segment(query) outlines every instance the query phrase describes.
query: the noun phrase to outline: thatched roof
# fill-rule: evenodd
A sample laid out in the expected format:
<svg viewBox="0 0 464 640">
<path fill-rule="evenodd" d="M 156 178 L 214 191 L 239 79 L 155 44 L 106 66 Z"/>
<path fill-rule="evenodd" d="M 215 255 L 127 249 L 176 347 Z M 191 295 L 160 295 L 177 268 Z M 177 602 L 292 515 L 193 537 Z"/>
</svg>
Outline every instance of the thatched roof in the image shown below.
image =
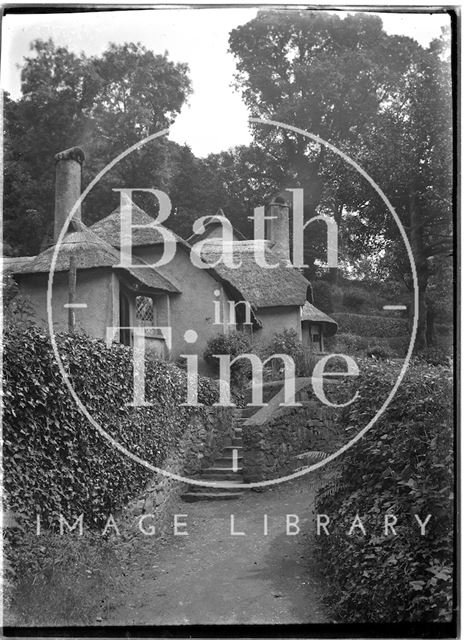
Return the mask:
<svg viewBox="0 0 464 640">
<path fill-rule="evenodd" d="M 110 245 L 97 236 L 93 231 L 80 222 L 72 221 L 70 225 L 71 231 L 65 235 L 58 252 L 55 267 L 55 272 L 69 271 L 70 257 L 75 257 L 76 266 L 78 270 L 108 267 L 116 270 L 125 272 L 146 287 L 171 292 L 179 292 L 179 288 L 165 277 L 160 275 L 156 270 L 147 266 L 142 269 L 119 267 L 120 261 L 120 254 Z M 30 260 L 12 269 L 12 273 L 19 276 L 27 274 L 42 273 L 49 273 L 51 269 L 54 247 L 50 247 Z M 146 264 L 141 260 L 133 258 L 133 264 Z"/>
<path fill-rule="evenodd" d="M 264 243 L 264 253 L 266 261 L 270 264 L 280 263 L 278 267 L 270 269 L 259 266 L 255 259 L 254 250 L 258 241 L 252 241 L 234 242 L 232 246 L 228 248 L 222 243 L 215 243 L 211 241 L 211 245 L 203 247 L 201 256 L 204 261 L 213 264 L 217 261 L 221 254 L 220 250 L 233 252 L 234 262 L 241 262 L 241 266 L 237 268 L 228 267 L 221 262 L 214 267 L 215 271 L 243 294 L 244 298 L 257 308 L 281 306 L 303 306 L 307 298 L 307 291 L 310 283 L 297 269 L 285 266 L 280 262 L 278 257 L 268 248 L 268 243 Z"/>
<path fill-rule="evenodd" d="M 174 293 L 181 293 L 179 286 L 165 276 L 161 275 L 156 269 L 151 267 L 146 263 L 144 261 L 133 256 L 132 261 L 133 267 L 129 268 L 118 267 L 116 266 L 112 268 L 121 273 L 129 273 L 131 277 L 137 281 L 136 286 L 140 290 L 140 286 L 165 292 Z M 143 265 L 143 268 L 137 268 L 137 265 Z"/>
<path fill-rule="evenodd" d="M 25 265 L 29 262 L 34 259 L 34 256 L 11 257 L 7 256 L 8 257 L 3 257 L 2 262 L 3 269 L 4 273 L 11 273 Z"/>
<path fill-rule="evenodd" d="M 136 228 L 133 226 L 131 230 L 131 240 L 132 246 L 142 246 L 159 245 L 164 243 L 164 238 L 154 224 L 154 219 L 136 205 L 132 204 L 132 225 L 144 225 L 144 228 Z M 112 246 L 119 249 L 121 245 L 121 214 L 120 207 L 117 207 L 111 214 L 90 226 L 92 230 L 103 240 Z M 177 242 L 189 246 L 188 243 L 171 231 Z"/>
<path fill-rule="evenodd" d="M 302 308 L 301 319 L 301 323 L 305 322 L 322 323 L 324 330 L 324 335 L 329 336 L 334 336 L 338 329 L 338 324 L 326 314 L 307 301 Z"/>
<path fill-rule="evenodd" d="M 210 217 L 208 221 L 204 223 L 204 229 L 205 229 L 203 233 L 193 233 L 188 239 L 188 243 L 192 245 L 199 241 L 205 239 L 218 227 L 222 228 L 222 224 L 215 216 L 220 216 L 224 217 L 224 212 L 220 208 L 215 215 Z M 241 241 L 248 240 L 241 232 L 234 228 L 233 229 L 233 233 L 236 239 Z"/>
<path fill-rule="evenodd" d="M 307 298 L 307 291 L 310 284 L 298 270 L 281 265 L 274 269 L 267 269 L 257 266 L 253 251 L 258 241 L 234 241 L 232 250 L 242 257 L 242 266 L 238 269 L 230 269 L 221 263 L 208 270 L 211 275 L 234 288 L 234 296 L 248 300 L 255 308 L 279 306 L 302 306 Z M 132 225 L 147 225 L 140 229 L 132 228 L 132 246 L 146 246 L 162 244 L 165 240 L 153 222 L 153 218 L 133 204 L 132 217 Z M 121 240 L 121 214 L 119 206 L 107 217 L 92 225 L 91 230 L 107 243 L 116 248 L 120 248 Z M 211 244 L 203 248 L 202 258 L 213 265 L 219 256 L 220 246 L 224 247 L 221 238 L 211 239 Z M 279 262 L 279 258 L 271 252 L 269 242 L 264 242 L 266 259 L 271 264 Z M 189 243 L 174 234 L 176 241 L 189 253 L 192 248 Z M 196 242 L 201 236 L 193 235 L 192 239 Z M 217 224 L 212 222 L 211 229 Z M 205 233 L 201 237 L 209 235 Z"/>
</svg>

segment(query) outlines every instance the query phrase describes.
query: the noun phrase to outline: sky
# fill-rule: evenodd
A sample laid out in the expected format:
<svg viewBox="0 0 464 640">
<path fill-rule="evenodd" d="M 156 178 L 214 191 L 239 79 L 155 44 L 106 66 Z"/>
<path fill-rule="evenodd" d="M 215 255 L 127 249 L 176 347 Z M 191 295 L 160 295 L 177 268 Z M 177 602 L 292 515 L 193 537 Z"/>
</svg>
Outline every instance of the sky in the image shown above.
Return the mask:
<svg viewBox="0 0 464 640">
<path fill-rule="evenodd" d="M 30 15 L 6 15 L 3 24 L 1 85 L 16 99 L 20 94 L 20 70 L 24 57 L 30 55 L 30 45 L 33 40 L 52 38 L 55 43 L 78 53 L 82 51 L 89 55 L 101 54 L 110 42 L 119 43 L 131 41 L 140 42 L 156 53 L 168 52 L 169 58 L 175 62 L 188 62 L 194 92 L 171 128 L 169 138 L 181 144 L 187 143 L 195 154 L 201 157 L 224 150 L 239 144 L 247 144 L 251 141 L 247 121 L 248 113 L 239 93 L 232 88 L 235 65 L 234 58 L 228 51 L 228 35 L 232 29 L 251 20 L 258 13 L 256 8 L 221 8 L 138 10 L 90 13 Z M 424 46 L 440 34 L 442 27 L 450 24 L 447 14 L 420 14 L 378 13 L 382 18 L 387 33 L 411 36 Z"/>
</svg>

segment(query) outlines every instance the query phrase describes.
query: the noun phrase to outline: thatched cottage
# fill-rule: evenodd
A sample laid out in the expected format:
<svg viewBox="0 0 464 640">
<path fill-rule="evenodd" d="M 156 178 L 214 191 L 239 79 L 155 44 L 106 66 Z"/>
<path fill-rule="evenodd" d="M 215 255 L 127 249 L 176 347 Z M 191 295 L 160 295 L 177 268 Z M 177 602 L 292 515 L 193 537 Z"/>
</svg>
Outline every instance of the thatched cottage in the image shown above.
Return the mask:
<svg viewBox="0 0 464 640">
<path fill-rule="evenodd" d="M 108 327 L 119 327 L 113 339 L 128 345 L 134 341 L 130 327 L 145 326 L 150 349 L 175 360 L 182 354 L 197 353 L 200 357 L 200 370 L 207 368 L 201 357 L 209 339 L 221 332 L 248 330 L 255 340 L 268 340 L 275 332 L 292 327 L 312 350 L 324 351 L 323 336 L 335 333 L 337 324 L 313 306 L 310 284 L 297 269 L 289 267 L 288 208 L 284 203 L 273 202 L 270 214 L 275 216 L 264 244 L 266 261 L 279 263 L 278 267 L 270 270 L 258 266 L 254 258 L 254 241 L 246 240 L 236 231 L 231 248 L 222 245 L 222 251 L 229 251 L 242 262 L 239 268 L 233 269 L 220 262 L 221 235 L 218 221 L 205 225 L 204 234 L 191 236 L 188 242 L 175 235 L 176 253 L 168 264 L 152 267 L 163 253 L 163 237 L 150 216 L 134 205 L 132 212 L 132 247 L 131 266 L 123 266 L 120 253 L 121 231 L 121 212 L 119 208 L 89 228 L 81 222 L 80 209 L 76 211 L 58 251 L 52 289 L 53 326 L 56 331 L 65 331 L 71 326 L 96 338 L 107 339 Z M 47 287 L 54 245 L 34 257 L 5 259 L 5 268 L 14 276 L 22 294 L 30 298 L 36 323 L 47 325 Z M 80 195 L 83 152 L 74 148 L 56 155 L 56 181 L 54 238 L 56 242 L 71 209 Z M 191 260 L 192 246 L 199 240 L 208 240 L 201 254 L 202 260 L 212 266 L 204 269 L 195 268 Z M 172 327 L 169 341 L 155 327 Z M 197 337 L 194 342 L 186 338 L 190 329 Z"/>
</svg>

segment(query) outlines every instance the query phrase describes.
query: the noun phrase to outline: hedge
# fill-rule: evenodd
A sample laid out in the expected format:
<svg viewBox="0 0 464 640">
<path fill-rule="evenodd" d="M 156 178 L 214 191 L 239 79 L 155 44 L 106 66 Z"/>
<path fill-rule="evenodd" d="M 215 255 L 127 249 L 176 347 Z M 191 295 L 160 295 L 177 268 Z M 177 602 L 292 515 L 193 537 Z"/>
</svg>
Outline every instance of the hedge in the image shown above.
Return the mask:
<svg viewBox="0 0 464 640">
<path fill-rule="evenodd" d="M 371 315 L 367 315 L 344 313 L 332 313 L 331 316 L 338 324 L 338 331 L 341 333 L 349 333 L 367 337 L 394 337 L 407 335 L 410 333 L 408 320 L 404 318 L 397 318 Z"/>
<path fill-rule="evenodd" d="M 453 394 L 451 373 L 449 369 L 415 361 L 409 369 L 392 402 L 376 425 L 341 458 L 339 478 L 320 491 L 316 501 L 316 512 L 330 515 L 330 535 L 316 536 L 316 545 L 328 593 L 327 601 L 336 619 L 345 622 L 377 623 L 450 621 L 453 608 L 453 481 Z M 341 415 L 342 425 L 352 433 L 371 418 L 390 389 L 399 371 L 394 363 L 364 362 L 360 379 L 355 383 L 361 397 Z M 384 519 L 386 512 L 398 517 L 397 535 L 384 536 Z M 347 535 L 357 513 L 367 529 L 364 537 L 359 530 L 353 535 Z M 415 513 L 423 520 L 431 513 L 425 536 L 421 536 Z"/>
<path fill-rule="evenodd" d="M 120 508 L 144 485 L 152 473 L 119 452 L 100 436 L 78 409 L 62 379 L 47 335 L 39 328 L 21 329 L 14 328 L 7 331 L 4 338 L 4 482 L 6 506 L 30 520 L 39 512 L 44 523 L 55 521 L 57 512 L 69 517 L 83 513 L 86 525 L 98 524 Z M 127 347 L 113 344 L 110 349 L 101 341 L 91 339 L 82 334 L 58 334 L 57 344 L 66 370 L 78 395 L 91 414 L 117 441 L 142 458 L 159 467 L 180 441 L 193 413 L 207 413 L 208 408 L 179 407 L 185 400 L 186 374 L 174 365 L 154 360 L 146 364 L 146 400 L 156 404 L 152 407 L 126 407 L 132 401 L 133 385 L 132 351 Z M 204 377 L 199 382 L 198 401 L 210 406 L 217 399 L 217 385 Z"/>
</svg>

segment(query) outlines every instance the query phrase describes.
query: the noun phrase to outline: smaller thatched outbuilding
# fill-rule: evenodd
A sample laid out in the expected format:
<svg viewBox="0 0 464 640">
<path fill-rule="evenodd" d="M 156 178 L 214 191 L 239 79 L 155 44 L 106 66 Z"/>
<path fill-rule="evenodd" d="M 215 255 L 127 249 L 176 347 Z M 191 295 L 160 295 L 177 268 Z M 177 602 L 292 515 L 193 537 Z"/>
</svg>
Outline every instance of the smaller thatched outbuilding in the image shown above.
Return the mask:
<svg viewBox="0 0 464 640">
<path fill-rule="evenodd" d="M 336 334 L 338 327 L 337 323 L 326 314 L 318 309 L 307 300 L 301 310 L 302 340 L 304 345 L 313 351 L 320 352 L 324 352 L 324 337 L 331 337 Z"/>
</svg>

